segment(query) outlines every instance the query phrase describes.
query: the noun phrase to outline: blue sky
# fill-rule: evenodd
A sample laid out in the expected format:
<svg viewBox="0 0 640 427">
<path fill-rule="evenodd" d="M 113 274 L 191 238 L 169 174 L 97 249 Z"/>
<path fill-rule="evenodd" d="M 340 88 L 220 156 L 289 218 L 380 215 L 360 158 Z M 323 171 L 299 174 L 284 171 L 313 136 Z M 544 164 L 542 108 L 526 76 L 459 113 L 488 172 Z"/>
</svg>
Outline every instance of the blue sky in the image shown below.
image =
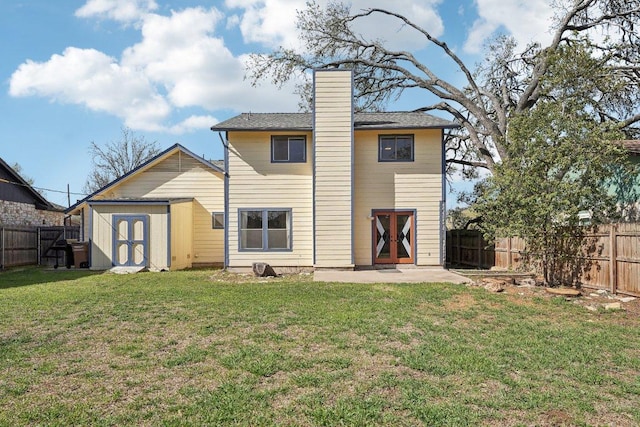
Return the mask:
<svg viewBox="0 0 640 427">
<path fill-rule="evenodd" d="M 295 11 L 304 8 L 304 0 L 231 0 L 221 1 L 187 0 L 0 0 L 0 51 L 4 54 L 0 66 L 0 156 L 9 164 L 18 163 L 50 201 L 67 206 L 67 183 L 72 193 L 71 203 L 78 199 L 91 165 L 88 149 L 91 140 L 99 145 L 118 140 L 124 125 L 164 149 L 178 142 L 197 154 L 213 159 L 223 157 L 219 139 L 208 127 L 241 112 L 297 112 L 298 101 L 290 86 L 279 90 L 266 82 L 254 89 L 244 78 L 244 64 L 248 54 L 269 51 L 280 45 L 293 46 L 298 42 L 294 27 Z M 482 43 L 498 31 L 510 33 L 521 43 L 547 39 L 551 12 L 546 1 L 498 0 L 396 0 L 392 3 L 384 0 L 352 0 L 352 10 L 374 7 L 390 8 L 407 16 L 446 42 L 471 65 L 480 60 Z M 361 26 L 362 34 L 385 38 L 393 45 L 413 52 L 446 79 L 457 81 L 461 76 L 452 72 L 439 53 L 406 29 L 379 21 L 373 21 Z M 412 91 L 390 106 L 389 110 L 411 110 L 425 105 L 425 94 Z"/>
</svg>

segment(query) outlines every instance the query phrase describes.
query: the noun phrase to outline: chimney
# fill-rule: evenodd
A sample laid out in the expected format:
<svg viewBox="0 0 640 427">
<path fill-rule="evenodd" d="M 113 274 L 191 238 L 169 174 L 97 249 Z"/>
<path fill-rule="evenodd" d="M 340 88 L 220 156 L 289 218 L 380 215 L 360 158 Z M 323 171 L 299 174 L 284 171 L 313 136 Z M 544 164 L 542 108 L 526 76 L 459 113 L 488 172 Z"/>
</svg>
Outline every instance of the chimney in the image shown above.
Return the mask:
<svg viewBox="0 0 640 427">
<path fill-rule="evenodd" d="M 352 70 L 333 69 L 315 70 L 314 75 L 313 135 L 314 157 L 314 261 L 315 267 L 338 268 L 354 268 L 353 247 L 353 147 L 354 143 L 353 126 L 353 77 Z"/>
</svg>

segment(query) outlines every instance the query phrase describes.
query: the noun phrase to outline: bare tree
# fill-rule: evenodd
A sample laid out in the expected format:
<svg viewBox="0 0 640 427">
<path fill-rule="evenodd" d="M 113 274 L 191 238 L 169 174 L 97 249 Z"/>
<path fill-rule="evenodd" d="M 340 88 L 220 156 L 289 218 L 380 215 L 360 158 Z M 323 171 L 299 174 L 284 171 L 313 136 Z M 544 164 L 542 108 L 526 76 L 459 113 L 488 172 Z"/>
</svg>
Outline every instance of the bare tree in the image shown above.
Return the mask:
<svg viewBox="0 0 640 427">
<path fill-rule="evenodd" d="M 92 157 L 92 169 L 87 179 L 84 187 L 84 191 L 89 194 L 95 192 L 109 183 L 131 171 L 159 153 L 160 151 L 155 141 L 151 142 L 147 141 L 144 136 L 138 136 L 130 128 L 121 128 L 122 135 L 120 140 L 110 142 L 101 147 L 93 141 L 90 143 L 89 152 Z"/>
<path fill-rule="evenodd" d="M 640 0 L 558 0 L 552 41 L 546 46 L 532 44 L 519 51 L 513 39 L 505 37 L 496 38 L 489 47 L 486 60 L 473 70 L 446 44 L 406 17 L 390 10 L 374 8 L 352 13 L 349 6 L 339 3 L 331 3 L 324 9 L 314 1 L 309 1 L 305 10 L 298 12 L 297 29 L 305 47 L 304 51 L 281 48 L 267 55 L 253 55 L 248 66 L 248 76 L 255 83 L 268 77 L 277 85 L 287 81 L 295 74 L 318 68 L 337 66 L 353 69 L 358 108 L 364 110 L 382 110 L 390 100 L 396 99 L 407 89 L 422 89 L 437 97 L 437 103 L 423 106 L 422 111 L 443 111 L 459 122 L 462 128 L 448 136 L 447 147 L 449 162 L 457 165 L 470 175 L 478 167 L 493 170 L 496 164 L 508 156 L 509 134 L 509 118 L 532 109 L 541 98 L 550 94 L 540 90 L 540 81 L 549 71 L 549 59 L 563 48 L 578 44 L 591 51 L 596 62 L 595 68 L 580 70 L 574 82 L 592 91 L 592 102 L 586 107 L 595 121 L 608 124 L 632 137 L 638 137 L 640 116 L 640 35 L 637 30 L 640 16 Z M 430 65 L 419 60 L 409 51 L 389 49 L 382 40 L 367 39 L 354 29 L 354 25 L 375 15 L 383 15 L 397 20 L 400 25 L 411 28 L 421 37 L 441 51 L 452 65 L 451 75 L 464 75 L 465 85 L 459 87 L 436 73 Z M 608 35 L 597 41 L 591 36 L 597 32 Z M 308 83 L 299 89 L 309 99 Z"/>
</svg>

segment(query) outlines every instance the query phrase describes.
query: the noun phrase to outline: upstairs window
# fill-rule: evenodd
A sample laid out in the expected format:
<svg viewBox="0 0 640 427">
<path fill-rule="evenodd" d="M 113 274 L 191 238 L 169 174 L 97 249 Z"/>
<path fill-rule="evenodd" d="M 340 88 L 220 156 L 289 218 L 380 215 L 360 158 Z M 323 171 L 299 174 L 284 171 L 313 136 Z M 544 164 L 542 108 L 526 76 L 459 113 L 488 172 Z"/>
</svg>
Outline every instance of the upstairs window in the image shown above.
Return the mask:
<svg viewBox="0 0 640 427">
<path fill-rule="evenodd" d="M 414 140 L 413 135 L 381 135 L 379 138 L 379 162 L 410 162 L 414 161 Z"/>
<path fill-rule="evenodd" d="M 274 163 L 302 163 L 306 162 L 306 136 L 272 136 L 271 145 L 271 161 Z"/>
</svg>

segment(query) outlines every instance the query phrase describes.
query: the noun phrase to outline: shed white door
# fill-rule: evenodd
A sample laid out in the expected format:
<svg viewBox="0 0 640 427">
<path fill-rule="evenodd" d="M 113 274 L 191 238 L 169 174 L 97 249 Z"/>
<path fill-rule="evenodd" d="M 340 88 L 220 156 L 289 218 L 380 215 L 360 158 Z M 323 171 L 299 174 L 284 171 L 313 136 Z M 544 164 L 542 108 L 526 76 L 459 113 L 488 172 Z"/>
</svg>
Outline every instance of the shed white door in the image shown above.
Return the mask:
<svg viewBox="0 0 640 427">
<path fill-rule="evenodd" d="M 145 215 L 114 215 L 113 233 L 113 264 L 116 266 L 137 266 L 146 267 L 148 263 L 148 217 Z"/>
</svg>

